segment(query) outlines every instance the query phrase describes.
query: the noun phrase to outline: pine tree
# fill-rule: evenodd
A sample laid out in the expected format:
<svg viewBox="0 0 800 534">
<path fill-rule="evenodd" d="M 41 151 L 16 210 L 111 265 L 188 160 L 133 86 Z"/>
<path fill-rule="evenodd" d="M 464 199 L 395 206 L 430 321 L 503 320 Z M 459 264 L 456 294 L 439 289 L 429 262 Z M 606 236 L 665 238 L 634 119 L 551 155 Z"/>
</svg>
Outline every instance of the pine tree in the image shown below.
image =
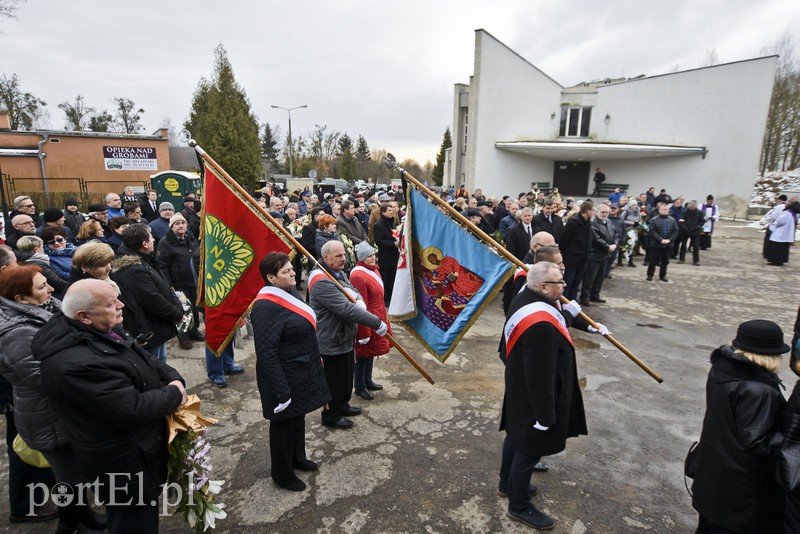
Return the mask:
<svg viewBox="0 0 800 534">
<path fill-rule="evenodd" d="M 205 150 L 232 176 L 245 187 L 254 188 L 263 171 L 260 155 L 259 128 L 257 120 L 252 112 L 250 103 L 244 91 L 236 81 L 224 47 L 220 43 L 215 50 L 214 72 L 210 80 L 201 79 L 194 94 L 190 114 L 184 125 L 201 147 Z"/>
<path fill-rule="evenodd" d="M 431 177 L 434 183 L 438 185 L 442 185 L 444 172 L 444 167 L 446 154 L 446 150 L 452 147 L 452 140 L 450 131 L 448 126 L 445 132 L 442 144 L 436 158 L 436 164 L 433 169 Z"/>
<path fill-rule="evenodd" d="M 350 181 L 355 179 L 357 175 L 355 158 L 350 148 L 345 148 L 339 160 L 338 173 L 338 178 Z"/>
<path fill-rule="evenodd" d="M 370 160 L 370 150 L 366 140 L 363 136 L 359 135 L 356 146 L 356 159 L 362 163 Z"/>
<path fill-rule="evenodd" d="M 346 150 L 350 150 L 352 157 L 353 144 L 352 139 L 345 133 L 340 136 L 338 140 L 337 151 L 337 156 L 342 157 L 342 156 Z"/>
<path fill-rule="evenodd" d="M 279 165 L 278 158 L 280 151 L 278 148 L 278 134 L 277 127 L 274 132 L 269 123 L 265 123 L 264 130 L 261 140 L 261 157 L 267 162 L 273 165 L 276 169 Z"/>
</svg>

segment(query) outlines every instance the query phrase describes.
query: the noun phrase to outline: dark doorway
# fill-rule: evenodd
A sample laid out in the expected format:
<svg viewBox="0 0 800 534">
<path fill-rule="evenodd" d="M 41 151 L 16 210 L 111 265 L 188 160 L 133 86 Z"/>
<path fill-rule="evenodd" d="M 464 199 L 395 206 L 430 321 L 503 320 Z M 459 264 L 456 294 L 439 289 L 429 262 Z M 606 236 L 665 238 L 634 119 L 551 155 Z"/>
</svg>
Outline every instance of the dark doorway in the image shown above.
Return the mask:
<svg viewBox="0 0 800 534">
<path fill-rule="evenodd" d="M 553 186 L 557 188 L 562 195 L 581 196 L 589 194 L 590 166 L 590 162 L 574 162 L 556 161 L 554 165 L 554 171 Z"/>
</svg>

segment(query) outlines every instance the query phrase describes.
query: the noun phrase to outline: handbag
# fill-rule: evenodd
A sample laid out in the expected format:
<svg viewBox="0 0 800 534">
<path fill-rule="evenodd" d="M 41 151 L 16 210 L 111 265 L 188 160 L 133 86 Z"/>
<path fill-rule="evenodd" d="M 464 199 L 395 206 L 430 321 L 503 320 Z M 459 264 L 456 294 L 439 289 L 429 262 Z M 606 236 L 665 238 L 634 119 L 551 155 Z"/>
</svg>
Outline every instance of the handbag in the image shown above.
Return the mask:
<svg viewBox="0 0 800 534">
<path fill-rule="evenodd" d="M 50 464 L 40 452 L 30 448 L 18 433 L 13 442 L 13 449 L 23 462 L 32 466 L 40 468 L 49 468 Z"/>
<path fill-rule="evenodd" d="M 698 453 L 699 449 L 699 442 L 695 441 L 691 445 L 684 462 L 684 483 L 690 497 L 694 497 L 688 485 L 687 478 L 694 479 L 697 471 L 699 455 Z"/>
</svg>

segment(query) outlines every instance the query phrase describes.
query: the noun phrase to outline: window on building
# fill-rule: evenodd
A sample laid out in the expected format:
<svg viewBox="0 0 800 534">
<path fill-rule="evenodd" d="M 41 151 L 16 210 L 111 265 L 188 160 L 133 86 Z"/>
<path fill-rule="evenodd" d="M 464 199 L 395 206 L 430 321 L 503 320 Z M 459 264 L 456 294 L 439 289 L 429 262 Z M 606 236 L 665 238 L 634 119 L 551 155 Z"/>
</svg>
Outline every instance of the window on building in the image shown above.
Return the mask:
<svg viewBox="0 0 800 534">
<path fill-rule="evenodd" d="M 588 137 L 591 117 L 591 107 L 577 107 L 561 106 L 561 115 L 559 136 L 564 137 Z"/>
</svg>

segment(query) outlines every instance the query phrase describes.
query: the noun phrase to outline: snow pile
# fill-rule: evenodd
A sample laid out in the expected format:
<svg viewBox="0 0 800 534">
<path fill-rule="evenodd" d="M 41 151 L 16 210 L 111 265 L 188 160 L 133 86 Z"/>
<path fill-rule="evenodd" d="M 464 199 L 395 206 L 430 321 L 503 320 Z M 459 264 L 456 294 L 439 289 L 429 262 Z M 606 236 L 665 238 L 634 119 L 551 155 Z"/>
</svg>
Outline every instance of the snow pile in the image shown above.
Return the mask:
<svg viewBox="0 0 800 534">
<path fill-rule="evenodd" d="M 800 192 L 800 168 L 792 171 L 776 172 L 771 172 L 766 174 L 756 182 L 752 195 L 750 203 L 750 208 L 770 208 L 777 203 L 777 196 L 784 192 Z"/>
</svg>

